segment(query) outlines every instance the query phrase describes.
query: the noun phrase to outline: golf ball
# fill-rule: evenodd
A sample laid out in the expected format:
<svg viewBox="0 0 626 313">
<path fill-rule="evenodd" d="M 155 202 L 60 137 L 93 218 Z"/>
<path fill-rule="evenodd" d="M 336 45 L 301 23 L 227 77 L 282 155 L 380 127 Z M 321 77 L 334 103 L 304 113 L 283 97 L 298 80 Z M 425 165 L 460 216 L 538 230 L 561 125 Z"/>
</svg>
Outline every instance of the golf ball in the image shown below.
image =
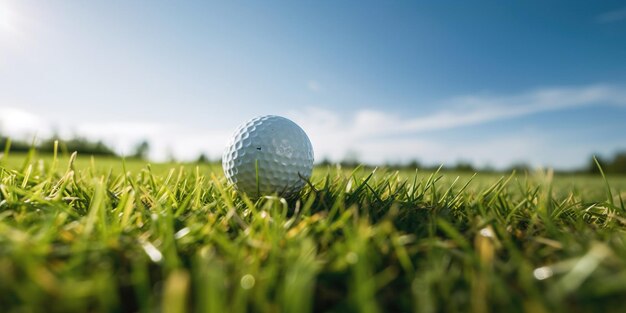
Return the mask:
<svg viewBox="0 0 626 313">
<path fill-rule="evenodd" d="M 301 190 L 311 175 L 314 157 L 313 149 L 310 141 L 304 130 L 291 120 L 283 117 L 272 115 L 267 115 L 254 118 L 244 123 L 237 128 L 226 148 L 222 157 L 223 169 L 228 182 L 234 185 L 236 189 L 253 197 L 271 194 L 286 196 L 296 193 Z"/>
</svg>

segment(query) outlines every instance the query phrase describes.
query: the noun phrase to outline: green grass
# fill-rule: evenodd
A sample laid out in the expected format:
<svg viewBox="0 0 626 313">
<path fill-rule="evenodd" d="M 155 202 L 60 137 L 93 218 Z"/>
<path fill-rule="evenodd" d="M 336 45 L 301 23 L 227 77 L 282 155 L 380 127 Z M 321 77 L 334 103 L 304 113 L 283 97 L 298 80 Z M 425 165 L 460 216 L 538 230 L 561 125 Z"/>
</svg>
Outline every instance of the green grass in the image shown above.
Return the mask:
<svg viewBox="0 0 626 313">
<path fill-rule="evenodd" d="M 59 158 L 20 155 L 2 159 L 0 178 L 0 312 L 309 312 L 314 311 L 357 312 L 426 312 L 449 311 L 557 312 L 622 311 L 626 300 L 626 238 L 625 177 L 554 176 L 548 171 L 525 174 L 464 174 L 351 170 L 332 168 L 317 168 L 310 183 L 295 200 L 267 197 L 252 201 L 227 186 L 219 165 L 163 164 L 149 166 L 139 161 L 123 162 L 119 159 Z"/>
</svg>

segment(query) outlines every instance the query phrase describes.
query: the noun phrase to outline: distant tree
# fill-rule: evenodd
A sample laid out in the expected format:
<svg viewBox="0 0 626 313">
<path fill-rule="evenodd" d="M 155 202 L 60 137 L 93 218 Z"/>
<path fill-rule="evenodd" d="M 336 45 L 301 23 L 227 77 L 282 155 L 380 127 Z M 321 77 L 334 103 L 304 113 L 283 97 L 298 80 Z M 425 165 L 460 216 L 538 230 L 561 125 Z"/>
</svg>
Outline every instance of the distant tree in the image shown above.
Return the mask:
<svg viewBox="0 0 626 313">
<path fill-rule="evenodd" d="M 4 136 L 0 136 L 0 148 L 1 148 L 3 152 L 4 150 L 9 143 L 10 141 L 10 151 L 15 152 L 26 152 L 30 150 L 32 146 L 31 144 L 23 141 L 9 139 L 9 138 Z"/>
<path fill-rule="evenodd" d="M 56 135 L 48 139 L 42 141 L 37 147 L 39 151 L 46 153 L 53 153 L 54 151 L 55 142 L 58 142 L 58 153 L 71 153 L 75 151 L 80 154 L 93 155 L 114 156 L 116 155 L 113 149 L 109 147 L 102 141 L 91 141 L 85 138 L 77 137 L 67 140 L 62 140 Z"/>
<path fill-rule="evenodd" d="M 205 164 L 205 163 L 209 163 L 209 159 L 205 153 L 201 153 L 197 159 L 196 158 L 196 163 Z"/>
<path fill-rule="evenodd" d="M 414 159 L 415 160 L 412 160 L 408 163 L 406 164 L 406 168 L 413 170 L 421 168 L 421 165 L 419 161 Z"/>
<path fill-rule="evenodd" d="M 616 154 L 613 159 L 609 167 L 610 172 L 613 173 L 619 173 L 621 174 L 626 173 L 626 151 L 624 151 Z"/>
<path fill-rule="evenodd" d="M 459 161 L 452 169 L 452 170 L 462 172 L 475 172 L 476 170 L 472 164 L 468 162 L 464 161 Z"/>
<path fill-rule="evenodd" d="M 134 152 L 131 156 L 131 157 L 141 159 L 147 159 L 150 148 L 149 142 L 146 140 L 144 140 L 140 142 L 135 146 Z"/>
<path fill-rule="evenodd" d="M 75 137 L 68 140 L 63 140 L 56 134 L 49 138 L 42 140 L 37 144 L 34 142 L 31 143 L 19 140 L 10 140 L 8 137 L 0 136 L 0 149 L 4 150 L 8 142 L 10 141 L 10 151 L 15 152 L 26 152 L 33 148 L 42 153 L 53 153 L 55 148 L 55 142 L 58 142 L 57 152 L 62 154 L 76 152 L 87 155 L 108 156 L 117 156 L 114 150 L 101 141 L 94 141 L 81 137 Z"/>
<path fill-rule="evenodd" d="M 482 172 L 488 173 L 492 173 L 496 172 L 496 170 L 494 166 L 489 164 L 486 165 L 479 170 Z"/>
<path fill-rule="evenodd" d="M 332 164 L 330 160 L 329 161 L 328 157 L 325 157 L 321 160 L 323 161 L 320 161 L 319 165 L 325 167 L 330 166 Z"/>
<path fill-rule="evenodd" d="M 519 163 L 515 163 L 510 166 L 507 171 L 507 172 L 511 172 L 514 171 L 517 173 L 526 173 L 531 172 L 532 168 L 529 164 L 521 162 Z"/>
<path fill-rule="evenodd" d="M 589 160 L 587 166 L 587 172 L 590 173 L 595 174 L 599 174 L 600 172 L 598 165 L 598 163 L 603 170 L 604 171 L 608 169 L 609 162 L 607 161 L 603 158 L 599 156 L 592 156 Z M 596 160 L 598 161 L 597 163 L 596 165 Z"/>
<path fill-rule="evenodd" d="M 348 150 L 343 160 L 340 162 L 341 166 L 346 167 L 355 167 L 359 165 L 360 164 L 358 151 L 357 152 L 353 150 Z"/>
</svg>

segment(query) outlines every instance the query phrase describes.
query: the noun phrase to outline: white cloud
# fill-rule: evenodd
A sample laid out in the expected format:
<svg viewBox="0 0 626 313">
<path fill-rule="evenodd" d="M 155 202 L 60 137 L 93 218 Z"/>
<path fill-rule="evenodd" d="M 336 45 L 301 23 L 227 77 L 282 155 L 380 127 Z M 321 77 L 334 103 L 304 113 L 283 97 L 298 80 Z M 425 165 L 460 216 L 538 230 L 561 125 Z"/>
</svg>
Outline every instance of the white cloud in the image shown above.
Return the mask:
<svg viewBox="0 0 626 313">
<path fill-rule="evenodd" d="M 428 131 L 439 130 L 475 125 L 497 120 L 519 117 L 543 112 L 560 110 L 568 108 L 600 104 L 613 104 L 622 105 L 626 104 L 626 90 L 605 85 L 594 85 L 578 88 L 552 88 L 540 89 L 516 95 L 502 96 L 469 96 L 452 98 L 442 102 L 437 105 L 445 108 L 427 116 L 410 118 L 404 118 L 398 115 L 374 110 L 362 110 L 355 112 L 354 117 L 343 119 L 332 112 L 313 108 L 300 112 L 291 112 L 293 117 L 303 123 L 308 124 L 315 128 L 331 128 L 340 124 L 344 131 L 349 133 L 353 137 L 375 135 L 386 135 L 402 133 L 416 133 Z M 322 124 L 331 124 L 321 127 Z"/>
<path fill-rule="evenodd" d="M 325 157 L 337 160 L 343 159 L 348 151 L 356 151 L 363 161 L 374 163 L 389 161 L 393 162 L 406 161 L 416 158 L 427 163 L 452 163 L 463 159 L 481 165 L 505 166 L 513 162 L 525 161 L 535 165 L 549 164 L 561 167 L 571 167 L 598 147 L 591 143 L 584 143 L 574 146 L 565 146 L 559 143 L 560 139 L 538 131 L 525 129 L 510 130 L 505 134 L 494 134 L 487 138 L 441 142 L 432 136 L 436 131 L 472 126 L 504 119 L 510 119 L 538 113 L 599 104 L 614 105 L 626 105 L 626 89 L 608 85 L 590 85 L 576 88 L 545 88 L 512 95 L 474 95 L 450 98 L 434 104 L 433 113 L 419 117 L 404 116 L 378 110 L 364 109 L 345 116 L 335 112 L 313 107 L 286 113 L 306 130 L 315 148 L 316 159 L 320 160 Z M 52 121 L 24 110 L 11 107 L 0 107 L 0 131 L 11 136 L 49 136 L 53 128 L 65 138 L 76 134 L 103 141 L 112 146 L 120 153 L 129 154 L 138 142 L 145 139 L 151 143 L 151 156 L 159 161 L 165 159 L 170 151 L 178 158 L 187 160 L 196 158 L 200 153 L 208 153 L 211 158 L 219 157 L 233 129 L 222 129 L 215 127 L 194 128 L 181 122 L 164 124 L 145 121 L 81 121 L 73 124 L 66 121 Z M 55 129 L 51 125 L 64 125 Z"/>
<path fill-rule="evenodd" d="M 480 124 L 497 120 L 519 117 L 542 112 L 554 111 L 568 108 L 598 104 L 626 104 L 626 92 L 618 88 L 605 85 L 595 85 L 579 88 L 552 88 L 540 89 L 516 95 L 502 96 L 470 96 L 454 98 L 443 102 L 443 106 L 449 108 L 428 116 L 402 120 L 392 116 L 387 119 L 396 126 L 392 130 L 403 132 L 419 132 L 446 129 Z"/>
<path fill-rule="evenodd" d="M 230 131 L 205 129 L 194 129 L 181 124 L 164 124 L 144 122 L 115 122 L 111 123 L 96 123 L 82 124 L 77 127 L 77 133 L 92 138 L 97 138 L 114 147 L 120 153 L 126 155 L 132 153 L 136 144 L 143 140 L 147 140 L 151 145 L 151 158 L 158 160 L 165 160 L 172 154 L 177 158 L 184 160 L 195 159 L 201 153 L 208 153 L 211 158 L 221 157 L 222 150 L 230 135 Z"/>
<path fill-rule="evenodd" d="M 577 158 L 584 158 L 590 150 L 570 155 L 559 153 L 556 149 L 571 150 L 546 139 L 546 134 L 529 134 L 521 130 L 512 138 L 510 134 L 505 138 L 491 139 L 487 141 L 444 143 L 428 139 L 423 135 L 417 139 L 417 134 L 482 124 L 499 120 L 520 117 L 538 113 L 599 104 L 618 105 L 626 105 L 626 93 L 623 89 L 607 85 L 592 85 L 576 88 L 545 88 L 514 95 L 499 96 L 487 95 L 476 95 L 452 98 L 437 104 L 445 108 L 428 115 L 419 117 L 405 117 L 395 114 L 373 110 L 362 110 L 345 117 L 333 112 L 315 108 L 290 112 L 289 116 L 301 125 L 310 135 L 318 159 L 325 157 L 338 160 L 345 156 L 346 151 L 357 151 L 363 160 L 368 162 L 405 161 L 412 158 L 418 158 L 426 162 L 455 162 L 459 160 L 466 160 L 481 164 L 490 164 L 496 166 L 503 166 L 512 162 L 527 161 L 535 165 L 549 163 L 558 166 L 574 166 Z"/>
<path fill-rule="evenodd" d="M 543 151 L 549 145 L 547 140 L 532 132 L 522 131 L 511 136 L 475 141 L 442 142 L 425 138 L 408 138 L 376 140 L 362 144 L 360 152 L 363 161 L 377 163 L 382 161 L 387 162 L 406 162 L 413 159 L 418 159 L 426 164 L 442 164 L 452 165 L 459 161 L 467 161 L 480 166 L 490 165 L 500 168 L 505 167 L 515 162 L 526 162 L 536 165 L 542 165 L 541 158 L 537 158 L 536 151 Z"/>
<path fill-rule="evenodd" d="M 7 134 L 24 139 L 38 135 L 47 135 L 49 131 L 50 125 L 41 117 L 35 114 L 19 109 L 11 107 L 0 107 L 0 133 Z"/>
<path fill-rule="evenodd" d="M 222 150 L 230 135 L 230 131 L 199 129 L 195 129 L 177 124 L 163 124 L 140 121 L 134 122 L 97 122 L 83 121 L 76 124 L 72 124 L 65 121 L 49 121 L 42 117 L 22 109 L 11 107 L 0 107 L 0 129 L 2 134 L 23 140 L 30 140 L 34 137 L 43 138 L 51 136 L 54 131 L 63 138 L 69 138 L 77 135 L 95 140 L 100 140 L 112 147 L 119 153 L 123 155 L 131 154 L 135 146 L 142 140 L 148 140 L 151 145 L 151 157 L 157 160 L 165 160 L 171 150 L 177 158 L 188 160 L 194 159 L 201 153 L 208 153 L 210 157 L 215 158 L 221 157 Z"/>
</svg>

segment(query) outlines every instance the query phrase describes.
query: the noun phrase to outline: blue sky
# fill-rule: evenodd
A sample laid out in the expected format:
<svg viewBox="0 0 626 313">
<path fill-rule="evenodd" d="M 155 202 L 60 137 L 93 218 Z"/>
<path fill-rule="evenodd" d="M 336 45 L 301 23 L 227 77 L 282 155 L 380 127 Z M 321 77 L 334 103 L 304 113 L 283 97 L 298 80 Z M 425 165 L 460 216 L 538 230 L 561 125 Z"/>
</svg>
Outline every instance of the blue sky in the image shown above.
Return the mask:
<svg viewBox="0 0 626 313">
<path fill-rule="evenodd" d="M 182 159 L 194 158 L 202 151 L 217 159 L 229 135 L 238 124 L 257 114 L 277 114 L 287 116 L 299 123 L 311 137 L 317 158 L 342 159 L 350 150 L 368 162 L 398 162 L 417 159 L 425 163 L 453 163 L 460 160 L 501 167 L 516 161 L 536 165 L 569 168 L 584 164 L 593 152 L 607 155 L 626 148 L 626 28 L 626 5 L 619 1 L 525 1 L 517 3 L 471 2 L 456 4 L 445 2 L 318 1 L 306 3 L 260 1 L 215 3 L 151 1 L 29 1 L 4 0 L 0 2 L 0 131 L 16 137 L 46 136 L 55 131 L 65 136 L 79 134 L 106 141 L 123 153 L 144 137 L 153 143 L 152 156 L 158 159 L 172 153 Z"/>
</svg>

